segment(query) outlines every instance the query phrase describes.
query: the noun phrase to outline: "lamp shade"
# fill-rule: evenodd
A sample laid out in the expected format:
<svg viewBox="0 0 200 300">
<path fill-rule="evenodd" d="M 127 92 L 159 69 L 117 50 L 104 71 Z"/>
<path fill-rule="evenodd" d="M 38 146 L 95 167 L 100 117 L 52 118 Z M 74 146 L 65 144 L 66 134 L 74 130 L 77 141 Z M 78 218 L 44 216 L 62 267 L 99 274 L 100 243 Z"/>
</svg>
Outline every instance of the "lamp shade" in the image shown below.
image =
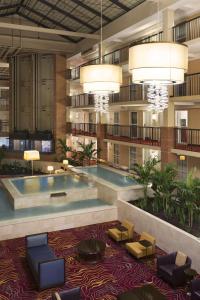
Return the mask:
<svg viewBox="0 0 200 300">
<path fill-rule="evenodd" d="M 85 66 L 80 69 L 80 83 L 83 85 L 83 89 L 84 93 L 99 94 L 104 94 L 119 93 L 120 89 L 120 85 L 122 84 L 122 68 L 119 66 L 114 65 L 110 64 L 101 64 L 97 65 L 91 65 Z"/>
<path fill-rule="evenodd" d="M 66 165 L 68 165 L 69 161 L 68 163 L 68 160 L 63 160 L 63 164 Z"/>
<path fill-rule="evenodd" d="M 161 83 L 162 84 L 179 84 L 184 82 L 184 74 L 187 70 L 188 66 L 188 50 L 187 46 L 175 43 L 165 42 L 155 42 L 151 43 L 146 43 L 137 45 L 129 48 L 129 69 L 132 74 L 132 79 L 133 83 L 141 84 L 145 83 L 148 84 L 152 83 L 152 81 Z"/>
<path fill-rule="evenodd" d="M 54 169 L 54 167 L 52 166 L 47 166 L 47 170 L 49 171 L 53 171 Z"/>
<path fill-rule="evenodd" d="M 180 155 L 179 158 L 179 160 L 184 161 L 186 160 L 186 157 L 184 155 Z"/>
<path fill-rule="evenodd" d="M 38 160 L 40 159 L 40 155 L 39 151 L 35 150 L 28 150 L 24 151 L 24 160 Z"/>
</svg>

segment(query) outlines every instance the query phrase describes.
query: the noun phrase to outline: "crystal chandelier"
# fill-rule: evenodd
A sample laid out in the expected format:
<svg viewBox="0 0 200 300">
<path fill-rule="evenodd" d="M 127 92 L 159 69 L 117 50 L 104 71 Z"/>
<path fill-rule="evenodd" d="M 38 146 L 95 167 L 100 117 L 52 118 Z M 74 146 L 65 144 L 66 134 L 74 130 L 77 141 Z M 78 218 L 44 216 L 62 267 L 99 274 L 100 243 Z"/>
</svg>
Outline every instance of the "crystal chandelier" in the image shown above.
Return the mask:
<svg viewBox="0 0 200 300">
<path fill-rule="evenodd" d="M 101 1 L 101 39 L 100 48 L 101 52 L 100 57 L 100 64 L 92 65 L 81 67 L 80 72 L 80 83 L 82 84 L 84 93 L 94 94 L 95 106 L 95 111 L 104 113 L 108 112 L 109 106 L 109 94 L 118 93 L 120 92 L 120 86 L 122 83 L 122 67 L 110 64 L 103 64 L 102 47 L 102 0 Z"/>
<path fill-rule="evenodd" d="M 167 41 L 162 42 L 155 42 L 145 43 L 139 44 L 129 48 L 129 69 L 132 75 L 132 82 L 137 84 L 141 84 L 149 86 L 148 88 L 147 97 L 150 104 L 150 109 L 159 111 L 163 111 L 168 105 L 168 91 L 167 86 L 170 85 L 180 84 L 184 82 L 184 74 L 187 70 L 188 66 L 188 47 L 184 45 Z M 159 26 L 159 11 L 160 1 L 156 0 L 157 4 L 157 21 Z"/>
<path fill-rule="evenodd" d="M 184 74 L 187 70 L 188 66 L 188 50 L 187 46 L 176 43 L 166 42 L 154 42 L 150 43 L 146 43 L 134 46 L 129 49 L 129 69 L 132 74 L 132 82 L 138 84 L 149 85 L 148 90 L 147 97 L 150 104 L 150 109 L 159 111 L 163 111 L 167 107 L 168 99 L 168 93 L 167 86 L 170 85 L 180 84 L 184 82 Z"/>
<path fill-rule="evenodd" d="M 147 99 L 150 104 L 148 108 L 149 110 L 154 111 L 158 113 L 161 112 L 168 107 L 168 90 L 167 86 L 163 85 L 156 84 L 152 84 L 148 86 L 147 95 Z"/>
</svg>

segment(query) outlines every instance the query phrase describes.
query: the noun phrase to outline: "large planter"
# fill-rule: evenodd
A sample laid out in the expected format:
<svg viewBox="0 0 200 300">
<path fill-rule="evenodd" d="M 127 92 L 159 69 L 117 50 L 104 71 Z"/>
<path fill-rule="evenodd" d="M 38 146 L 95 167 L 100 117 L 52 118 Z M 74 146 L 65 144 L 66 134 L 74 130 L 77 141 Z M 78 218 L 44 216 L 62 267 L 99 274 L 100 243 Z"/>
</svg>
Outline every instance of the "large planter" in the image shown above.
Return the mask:
<svg viewBox="0 0 200 300">
<path fill-rule="evenodd" d="M 119 220 L 127 219 L 131 221 L 135 224 L 135 231 L 139 233 L 146 231 L 156 237 L 156 242 L 159 247 L 168 253 L 174 251 L 180 250 L 189 256 L 192 260 L 192 266 L 200 273 L 200 239 L 174 226 L 167 222 L 162 220 L 155 216 L 129 203 L 122 200 L 117 201 L 118 209 L 118 216 Z"/>
</svg>

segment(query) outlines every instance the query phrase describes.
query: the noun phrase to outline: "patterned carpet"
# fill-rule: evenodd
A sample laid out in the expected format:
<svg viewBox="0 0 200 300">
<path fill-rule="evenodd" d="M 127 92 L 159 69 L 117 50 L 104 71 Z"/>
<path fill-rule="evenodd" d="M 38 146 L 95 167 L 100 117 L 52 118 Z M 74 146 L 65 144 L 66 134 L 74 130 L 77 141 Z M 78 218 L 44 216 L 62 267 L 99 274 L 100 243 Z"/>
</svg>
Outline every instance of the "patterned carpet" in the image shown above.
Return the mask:
<svg viewBox="0 0 200 300">
<path fill-rule="evenodd" d="M 25 260 L 25 239 L 22 238 L 0 242 L 0 300 L 27 300 L 42 299 L 49 300 L 53 291 L 79 286 L 81 286 L 82 300 L 115 300 L 117 295 L 124 291 L 143 285 L 145 281 L 153 281 L 153 285 L 159 288 L 162 293 L 166 295 L 168 300 L 182 300 L 186 299 L 186 291 L 182 288 L 175 290 L 171 289 L 169 285 L 165 283 L 156 276 L 155 259 L 142 260 L 141 262 L 136 260 L 126 252 L 123 246 L 116 243 L 109 238 L 105 233 L 108 228 L 112 228 L 117 222 L 111 222 L 49 233 L 49 243 L 59 257 L 65 257 L 66 263 L 66 283 L 64 287 L 56 289 L 50 289 L 37 293 L 35 284 Z M 76 246 L 79 241 L 88 238 L 97 238 L 106 241 L 107 245 L 104 262 L 92 265 L 80 263 L 76 258 Z M 161 255 L 164 253 L 159 249 L 157 249 L 157 254 Z"/>
</svg>

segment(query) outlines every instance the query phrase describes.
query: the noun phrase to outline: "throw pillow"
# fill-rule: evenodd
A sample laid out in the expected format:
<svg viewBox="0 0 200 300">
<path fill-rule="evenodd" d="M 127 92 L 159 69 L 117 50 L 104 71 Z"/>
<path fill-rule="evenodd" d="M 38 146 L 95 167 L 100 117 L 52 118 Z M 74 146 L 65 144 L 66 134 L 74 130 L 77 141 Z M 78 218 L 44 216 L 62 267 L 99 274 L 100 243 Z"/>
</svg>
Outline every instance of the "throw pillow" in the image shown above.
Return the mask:
<svg viewBox="0 0 200 300">
<path fill-rule="evenodd" d="M 178 250 L 176 257 L 175 263 L 177 266 L 181 266 L 185 265 L 187 258 L 187 256 L 183 253 L 179 251 Z"/>
</svg>

